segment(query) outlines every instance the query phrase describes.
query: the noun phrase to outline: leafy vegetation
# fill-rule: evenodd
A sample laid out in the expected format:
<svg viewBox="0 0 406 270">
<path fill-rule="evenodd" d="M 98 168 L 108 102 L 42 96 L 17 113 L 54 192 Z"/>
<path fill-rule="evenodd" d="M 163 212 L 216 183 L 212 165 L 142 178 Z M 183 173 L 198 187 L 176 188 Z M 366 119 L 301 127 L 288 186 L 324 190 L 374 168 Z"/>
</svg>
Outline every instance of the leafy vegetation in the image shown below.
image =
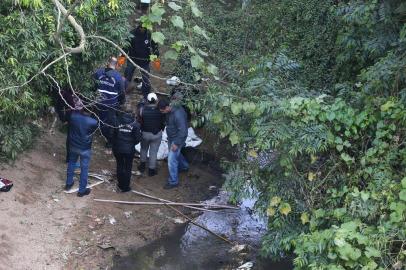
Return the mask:
<svg viewBox="0 0 406 270">
<path fill-rule="evenodd" d="M 207 50 L 220 71 L 220 80 L 210 82 L 206 91 L 195 97 L 203 107 L 209 128 L 216 130 L 221 137 L 228 138 L 239 160 L 225 164 L 229 171 L 226 184 L 237 199 L 255 190 L 259 193 L 258 210 L 269 217 L 269 231 L 263 242 L 263 254 L 277 259 L 281 254 L 294 255 L 295 269 L 400 269 L 405 266 L 406 256 L 406 197 L 406 147 L 406 93 L 405 68 L 406 44 L 405 5 L 400 1 L 252 1 L 245 10 L 232 4 L 206 3 L 208 17 L 203 26 L 210 34 L 210 40 L 198 39 L 193 41 Z"/>
</svg>

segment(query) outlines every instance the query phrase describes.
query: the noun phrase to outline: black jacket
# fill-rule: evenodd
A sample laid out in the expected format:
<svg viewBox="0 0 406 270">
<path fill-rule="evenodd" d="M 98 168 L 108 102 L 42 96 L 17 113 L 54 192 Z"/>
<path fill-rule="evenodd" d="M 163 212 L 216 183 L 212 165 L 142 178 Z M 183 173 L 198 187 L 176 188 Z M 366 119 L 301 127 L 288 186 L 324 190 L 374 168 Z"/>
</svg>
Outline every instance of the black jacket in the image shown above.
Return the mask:
<svg viewBox="0 0 406 270">
<path fill-rule="evenodd" d="M 130 42 L 130 46 L 128 49 L 128 54 L 133 61 L 137 63 L 150 63 L 150 58 L 149 58 L 151 54 L 159 55 L 158 45 L 152 40 L 150 31 L 146 30 L 142 31 L 140 27 L 138 27 L 131 31 L 131 33 L 133 36 Z"/>
<path fill-rule="evenodd" d="M 181 106 L 173 106 L 170 113 L 167 116 L 166 130 L 168 138 L 168 141 L 182 147 L 185 146 L 185 142 L 188 134 L 188 130 L 187 115 L 183 107 Z"/>
<path fill-rule="evenodd" d="M 122 113 L 118 115 L 116 123 L 114 131 L 113 144 L 113 150 L 115 153 L 130 154 L 135 153 L 135 145 L 139 143 L 141 139 L 141 133 L 139 124 L 135 121 L 134 117 L 130 114 Z"/>
<path fill-rule="evenodd" d="M 154 135 L 163 130 L 165 126 L 165 116 L 164 114 L 160 112 L 159 108 L 155 105 L 148 105 L 141 106 L 140 110 L 141 130 L 144 132 L 150 132 L 154 134 Z"/>
</svg>

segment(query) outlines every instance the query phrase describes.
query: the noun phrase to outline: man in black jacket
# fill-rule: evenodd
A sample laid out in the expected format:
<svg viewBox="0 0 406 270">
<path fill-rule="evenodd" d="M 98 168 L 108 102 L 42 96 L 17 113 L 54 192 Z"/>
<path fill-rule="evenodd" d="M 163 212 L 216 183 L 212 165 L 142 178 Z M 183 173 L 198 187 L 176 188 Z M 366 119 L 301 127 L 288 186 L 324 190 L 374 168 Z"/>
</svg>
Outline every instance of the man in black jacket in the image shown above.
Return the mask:
<svg viewBox="0 0 406 270">
<path fill-rule="evenodd" d="M 122 192 L 126 192 L 131 190 L 130 185 L 131 173 L 132 169 L 132 165 L 135 152 L 135 145 L 138 144 L 141 139 L 141 133 L 139 124 L 136 121 L 131 111 L 129 111 L 124 113 L 120 113 L 117 118 L 116 127 L 114 131 L 113 142 L 113 153 L 116 159 L 117 167 L 117 171 L 118 187 Z"/>
<path fill-rule="evenodd" d="M 147 104 L 141 107 L 139 111 L 139 119 L 141 123 L 142 136 L 141 145 L 140 158 L 141 162 L 138 168 L 140 172 L 144 172 L 146 167 L 147 155 L 149 153 L 148 175 L 153 176 L 157 174 L 156 167 L 157 154 L 161 143 L 162 137 L 162 132 L 165 126 L 165 115 L 161 113 L 157 105 L 158 99 L 156 93 L 149 93 L 147 97 Z"/>
<path fill-rule="evenodd" d="M 168 183 L 164 187 L 165 189 L 169 189 L 177 187 L 179 183 L 178 175 L 179 171 L 186 171 L 189 169 L 189 165 L 187 161 L 181 152 L 182 147 L 184 147 L 188 132 L 187 115 L 184 109 L 181 105 L 178 106 L 170 104 L 165 100 L 159 100 L 158 106 L 161 112 L 166 114 L 166 129 L 168 140 L 169 153 L 168 154 L 168 168 L 169 172 Z"/>
<path fill-rule="evenodd" d="M 149 92 L 151 88 L 149 76 L 150 68 L 150 56 L 153 55 L 159 56 L 158 45 L 152 40 L 150 31 L 140 25 L 138 25 L 131 33 L 133 36 L 130 42 L 130 46 L 128 50 L 128 54 L 131 59 L 140 67 L 146 71 L 141 70 L 142 80 L 142 86 L 141 90 L 145 99 L 146 99 Z M 133 75 L 135 70 L 135 66 L 127 60 L 127 66 L 125 70 L 125 76 L 128 82 L 132 82 Z"/>
</svg>

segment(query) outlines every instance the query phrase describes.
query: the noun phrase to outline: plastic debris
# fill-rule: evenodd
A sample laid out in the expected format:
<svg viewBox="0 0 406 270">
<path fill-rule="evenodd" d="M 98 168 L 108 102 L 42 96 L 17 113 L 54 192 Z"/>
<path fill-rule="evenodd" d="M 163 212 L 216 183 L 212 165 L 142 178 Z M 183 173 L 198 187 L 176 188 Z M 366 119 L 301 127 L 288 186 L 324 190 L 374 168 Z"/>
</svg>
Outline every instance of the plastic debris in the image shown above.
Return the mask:
<svg viewBox="0 0 406 270">
<path fill-rule="evenodd" d="M 239 253 L 246 250 L 247 249 L 247 245 L 243 244 L 242 245 L 236 244 L 238 245 L 234 245 L 229 251 L 231 253 Z"/>
<path fill-rule="evenodd" d="M 0 176 L 0 191 L 2 192 L 6 192 L 10 191 L 13 186 L 13 185 L 12 181 L 8 180 L 9 179 L 1 178 Z"/>
<path fill-rule="evenodd" d="M 115 218 L 113 216 L 109 215 L 109 221 L 111 225 L 115 225 L 117 222 Z"/>
<path fill-rule="evenodd" d="M 248 262 L 242 265 L 237 268 L 239 270 L 250 270 L 253 266 L 254 264 L 252 262 Z"/>
<path fill-rule="evenodd" d="M 124 216 L 128 219 L 131 217 L 133 212 L 131 211 L 126 211 L 128 212 L 124 212 Z"/>
</svg>

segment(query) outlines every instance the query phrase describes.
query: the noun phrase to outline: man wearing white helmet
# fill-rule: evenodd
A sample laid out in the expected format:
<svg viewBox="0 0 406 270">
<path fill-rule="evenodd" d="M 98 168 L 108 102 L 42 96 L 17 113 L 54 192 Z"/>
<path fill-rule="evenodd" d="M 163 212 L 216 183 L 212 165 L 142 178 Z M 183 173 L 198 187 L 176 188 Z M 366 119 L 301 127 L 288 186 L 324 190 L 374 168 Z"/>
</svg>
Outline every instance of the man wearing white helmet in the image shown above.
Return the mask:
<svg viewBox="0 0 406 270">
<path fill-rule="evenodd" d="M 158 151 L 162 138 L 162 132 L 165 126 L 165 115 L 161 113 L 158 107 L 157 108 L 158 98 L 155 93 L 149 93 L 147 96 L 147 103 L 139 109 L 139 120 L 141 124 L 142 138 L 141 143 L 141 147 L 140 158 L 141 162 L 138 168 L 140 172 L 144 172 L 146 167 L 147 156 L 149 150 L 148 169 L 148 175 L 152 176 L 157 174 L 156 165 L 157 155 Z"/>
</svg>

